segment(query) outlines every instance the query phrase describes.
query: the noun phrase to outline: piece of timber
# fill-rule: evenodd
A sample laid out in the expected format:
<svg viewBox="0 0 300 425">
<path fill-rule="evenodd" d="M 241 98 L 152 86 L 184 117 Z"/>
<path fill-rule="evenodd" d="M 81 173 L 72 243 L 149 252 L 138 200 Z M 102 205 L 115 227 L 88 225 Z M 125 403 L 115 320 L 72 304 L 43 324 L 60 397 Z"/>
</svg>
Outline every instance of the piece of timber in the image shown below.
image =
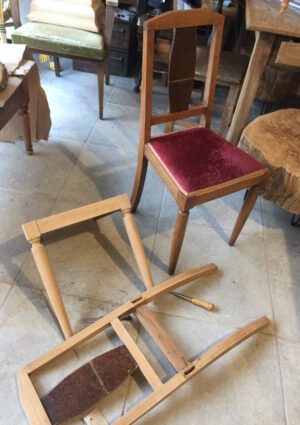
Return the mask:
<svg viewBox="0 0 300 425">
<path fill-rule="evenodd" d="M 130 353 L 137 363 L 141 371 L 146 379 L 155 391 L 157 389 L 163 384 L 144 355 L 140 350 L 126 329 L 118 318 L 112 321 L 111 324 L 114 330 L 120 339 L 125 345 Z"/>
<path fill-rule="evenodd" d="M 161 325 L 158 320 L 145 304 L 137 307 L 135 311 L 136 316 L 144 328 L 154 341 L 159 348 L 169 361 L 170 363 L 177 372 L 187 367 L 190 363 L 181 350 L 172 339 Z"/>
<path fill-rule="evenodd" d="M 267 326 L 270 322 L 268 318 L 263 317 L 243 327 L 211 348 L 199 358 L 193 362 L 185 369 L 178 373 L 161 387 L 161 388 L 154 392 L 135 407 L 114 423 L 114 425 L 128 425 L 132 424 L 179 388 L 186 382 L 203 370 L 219 358 L 244 341 Z"/>
<path fill-rule="evenodd" d="M 281 42 L 280 48 L 279 48 L 276 59 L 275 63 L 278 64 L 286 65 L 300 68 L 300 43 L 290 42 Z"/>
<path fill-rule="evenodd" d="M 97 321 L 71 337 L 59 345 L 26 366 L 25 371 L 29 374 L 40 369 L 49 362 L 59 357 L 63 354 L 71 350 L 106 329 L 115 318 L 119 318 L 120 320 L 129 314 L 141 303 L 149 303 L 155 299 L 156 297 L 161 295 L 199 278 L 207 276 L 213 273 L 217 270 L 217 266 L 212 263 L 197 268 L 191 269 L 178 275 L 168 279 L 141 294 L 136 301 L 135 299 L 124 304 Z"/>
<path fill-rule="evenodd" d="M 100 400 L 104 398 L 120 385 L 120 384 L 139 367 L 125 346 L 121 346 L 98 356 L 69 375 L 62 381 L 51 391 L 41 399 L 43 405 L 52 425 L 58 425 L 69 419 L 81 416 L 92 409 Z"/>
</svg>

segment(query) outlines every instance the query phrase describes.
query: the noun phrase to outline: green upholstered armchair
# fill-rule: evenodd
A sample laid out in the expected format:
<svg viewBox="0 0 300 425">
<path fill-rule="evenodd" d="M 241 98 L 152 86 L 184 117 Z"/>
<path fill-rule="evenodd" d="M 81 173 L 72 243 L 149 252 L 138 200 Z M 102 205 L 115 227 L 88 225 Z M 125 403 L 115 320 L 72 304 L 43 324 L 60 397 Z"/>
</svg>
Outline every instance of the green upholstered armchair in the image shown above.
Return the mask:
<svg viewBox="0 0 300 425">
<path fill-rule="evenodd" d="M 20 27 L 19 7 L 18 0 L 0 0 L 0 42 L 5 43 L 6 43 L 6 27 L 9 26 L 15 26 L 16 29 L 19 25 Z"/>
<path fill-rule="evenodd" d="M 62 57 L 85 60 L 89 62 L 97 62 L 99 106 L 99 118 L 103 119 L 104 78 L 104 71 L 106 75 L 106 84 L 109 84 L 109 49 L 111 38 L 115 10 L 118 4 L 118 0 L 107 0 L 105 11 L 105 28 L 103 33 L 97 33 L 69 27 L 39 22 L 30 22 L 17 28 L 12 35 L 13 43 L 20 44 L 25 44 L 29 47 L 31 51 L 46 54 L 56 57 Z"/>
</svg>

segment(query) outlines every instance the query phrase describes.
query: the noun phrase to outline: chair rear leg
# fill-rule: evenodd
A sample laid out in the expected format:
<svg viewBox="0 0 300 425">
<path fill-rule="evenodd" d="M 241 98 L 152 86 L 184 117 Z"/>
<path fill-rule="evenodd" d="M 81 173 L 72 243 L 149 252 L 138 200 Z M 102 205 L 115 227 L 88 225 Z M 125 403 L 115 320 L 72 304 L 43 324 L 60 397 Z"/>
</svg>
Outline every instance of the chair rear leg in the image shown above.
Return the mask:
<svg viewBox="0 0 300 425">
<path fill-rule="evenodd" d="M 139 204 L 143 189 L 145 181 L 147 170 L 148 165 L 148 161 L 147 159 L 142 152 L 139 156 L 137 166 L 136 174 L 132 193 L 131 198 L 132 212 L 135 212 Z M 140 156 L 141 154 L 142 158 L 140 160 Z"/>
<path fill-rule="evenodd" d="M 179 210 L 177 216 L 173 236 L 170 256 L 169 263 L 169 273 L 170 275 L 174 274 L 175 269 L 177 264 L 183 241 L 188 220 L 189 215 L 189 211 L 185 212 Z"/>
<path fill-rule="evenodd" d="M 103 113 L 104 93 L 104 61 L 100 61 L 97 65 L 98 88 L 99 104 L 99 117 L 101 121 L 103 118 Z"/>
<path fill-rule="evenodd" d="M 233 246 L 241 231 L 254 205 L 259 194 L 260 190 L 260 186 L 253 186 L 247 193 L 242 207 L 236 222 L 229 241 L 229 246 Z"/>
<path fill-rule="evenodd" d="M 108 85 L 110 84 L 110 60 L 109 58 L 105 60 L 105 84 Z"/>
</svg>

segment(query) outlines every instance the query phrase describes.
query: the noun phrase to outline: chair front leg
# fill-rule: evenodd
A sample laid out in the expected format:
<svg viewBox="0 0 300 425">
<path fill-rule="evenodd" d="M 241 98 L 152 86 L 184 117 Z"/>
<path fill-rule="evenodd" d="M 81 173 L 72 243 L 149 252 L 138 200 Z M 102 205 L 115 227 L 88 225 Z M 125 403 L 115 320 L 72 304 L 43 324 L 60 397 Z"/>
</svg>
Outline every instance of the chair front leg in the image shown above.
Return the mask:
<svg viewBox="0 0 300 425">
<path fill-rule="evenodd" d="M 253 207 L 260 192 L 260 186 L 254 186 L 248 191 L 236 222 L 230 238 L 229 243 L 230 246 L 233 246 L 241 231 Z"/>
<path fill-rule="evenodd" d="M 169 273 L 170 275 L 174 274 L 175 269 L 177 264 L 183 241 L 188 220 L 189 215 L 189 211 L 184 212 L 179 209 L 175 225 L 173 236 L 170 256 L 169 263 Z"/>
<path fill-rule="evenodd" d="M 135 212 L 139 204 L 140 200 L 142 194 L 146 176 L 148 164 L 148 161 L 144 154 L 143 150 L 142 152 L 139 152 L 136 174 L 132 193 L 131 198 L 132 212 Z"/>
</svg>

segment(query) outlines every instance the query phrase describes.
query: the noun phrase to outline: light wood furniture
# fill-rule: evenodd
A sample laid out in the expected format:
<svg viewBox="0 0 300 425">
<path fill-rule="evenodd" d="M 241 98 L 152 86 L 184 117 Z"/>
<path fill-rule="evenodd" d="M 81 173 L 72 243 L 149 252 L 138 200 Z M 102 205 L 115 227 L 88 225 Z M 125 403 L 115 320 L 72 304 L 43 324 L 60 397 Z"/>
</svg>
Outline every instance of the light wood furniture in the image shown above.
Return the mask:
<svg viewBox="0 0 300 425">
<path fill-rule="evenodd" d="M 109 51 L 115 12 L 116 8 L 118 4 L 118 0 L 107 0 L 106 3 L 104 34 L 90 32 L 73 28 L 50 24 L 35 22 L 30 22 L 20 27 L 12 34 L 13 42 L 17 44 L 26 44 L 31 51 L 54 56 L 55 70 L 57 76 L 60 76 L 60 70 L 58 57 L 64 57 L 74 59 L 78 59 L 96 63 L 97 67 L 99 110 L 99 118 L 103 120 L 104 84 L 104 72 L 106 76 L 105 84 L 109 84 Z"/>
<path fill-rule="evenodd" d="M 123 214 L 124 223 L 128 236 L 140 273 L 147 288 L 153 287 L 153 282 L 149 267 L 135 221 L 131 213 L 131 205 L 127 194 L 123 194 L 109 199 L 44 218 L 27 223 L 23 225 L 23 230 L 27 239 L 32 245 L 32 253 L 43 282 L 55 314 L 66 338 L 72 336 L 72 331 L 66 310 L 53 272 L 47 254 L 46 250 L 41 240 L 42 235 L 66 227 L 85 221 L 102 217 L 113 213 L 119 211 Z"/>
<path fill-rule="evenodd" d="M 241 155 L 242 151 L 234 147 L 221 137 L 209 130 L 211 120 L 218 69 L 224 19 L 222 15 L 201 9 L 168 12 L 146 22 L 144 27 L 143 46 L 143 69 L 141 105 L 140 137 L 137 170 L 131 199 L 133 212 L 137 207 L 141 198 L 149 160 L 175 199 L 179 208 L 173 238 L 169 264 L 169 274 L 174 273 L 181 248 L 189 215 L 189 210 L 195 206 L 242 189 L 251 188 L 244 203 L 230 238 L 230 245 L 234 244 L 258 196 L 260 183 L 267 177 L 267 169 L 250 157 Z M 175 28 L 169 67 L 169 112 L 152 116 L 153 55 L 154 57 L 154 34 L 156 30 Z M 203 101 L 201 105 L 188 109 L 193 88 L 196 59 L 196 26 L 213 25 L 212 38 Z M 167 122 L 166 134 L 159 137 L 151 137 L 151 126 Z M 172 132 L 174 124 L 191 128 L 177 132 Z M 200 123 L 185 120 L 186 118 L 200 115 Z"/>
<path fill-rule="evenodd" d="M 164 329 L 155 316 L 146 305 L 172 290 L 200 277 L 206 276 L 217 270 L 214 264 L 207 265 L 191 270 L 164 281 L 158 285 L 149 289 L 135 298 L 119 307 L 50 351 L 25 367 L 18 372 L 18 381 L 21 401 L 25 410 L 31 425 L 51 425 L 40 399 L 31 379 L 31 374 L 41 370 L 49 365 L 52 361 L 73 350 L 111 326 L 114 331 L 134 358 L 146 380 L 152 388 L 151 393 L 123 416 L 115 421 L 114 425 L 129 425 L 135 422 L 180 387 L 223 355 L 268 325 L 269 321 L 265 316 L 241 328 L 215 345 L 195 360 L 191 362 Z M 130 335 L 120 320 L 130 313 L 134 313 L 139 321 L 177 373 L 164 384 L 145 356 Z"/>
<path fill-rule="evenodd" d="M 262 191 L 262 195 L 267 199 L 280 206 L 291 213 L 300 215 L 300 109 L 285 109 L 261 116 L 256 119 L 245 128 L 239 142 L 239 147 L 255 157 L 269 168 L 270 172 L 270 178 L 263 184 Z"/>
<path fill-rule="evenodd" d="M 10 77 L 8 81 L 8 87 L 2 92 L 0 92 L 0 99 L 5 98 L 5 102 L 3 106 L 0 105 L 0 131 L 4 127 L 19 110 L 22 118 L 23 131 L 24 133 L 25 148 L 27 155 L 32 155 L 33 153 L 31 137 L 30 120 L 28 109 L 29 97 L 28 93 L 27 74 L 24 78 Z"/>
<path fill-rule="evenodd" d="M 300 11 L 290 8 L 286 9 L 285 13 L 281 15 L 279 5 L 273 0 L 246 0 L 246 29 L 255 31 L 256 39 L 255 43 L 237 105 L 227 137 L 230 142 L 236 145 L 245 126 L 256 94 L 261 75 L 263 74 L 264 70 L 270 56 L 276 35 L 280 35 L 295 38 L 300 38 Z"/>
</svg>

